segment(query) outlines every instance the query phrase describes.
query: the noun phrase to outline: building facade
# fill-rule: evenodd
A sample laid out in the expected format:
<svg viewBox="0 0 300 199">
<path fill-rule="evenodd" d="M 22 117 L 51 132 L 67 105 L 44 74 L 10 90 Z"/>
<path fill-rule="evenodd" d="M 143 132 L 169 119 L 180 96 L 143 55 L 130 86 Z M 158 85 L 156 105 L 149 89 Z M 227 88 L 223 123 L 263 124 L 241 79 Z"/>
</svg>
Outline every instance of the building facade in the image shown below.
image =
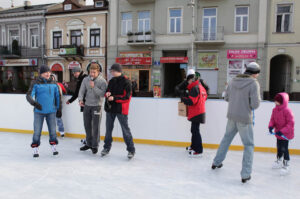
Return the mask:
<svg viewBox="0 0 300 199">
<path fill-rule="evenodd" d="M 48 66 L 51 68 L 52 72 L 56 74 L 59 81 L 71 82 L 73 77 L 71 70 L 75 67 L 81 67 L 85 72 L 88 68 L 91 62 L 97 62 L 100 64 L 105 76 L 106 66 L 106 25 L 107 18 L 108 2 L 104 0 L 94 0 L 94 5 L 88 6 L 85 5 L 85 1 L 69 0 L 65 0 L 64 2 L 48 10 L 46 17 L 47 22 L 46 27 L 47 36 L 46 38 L 47 48 L 46 53 Z"/>
<path fill-rule="evenodd" d="M 158 89 L 166 97 L 174 97 L 174 87 L 184 79 L 187 68 L 195 68 L 210 87 L 210 97 L 220 97 L 226 85 L 234 75 L 244 72 L 246 64 L 252 61 L 257 61 L 262 67 L 262 77 L 266 73 L 265 66 L 265 59 L 266 55 L 264 47 L 266 40 L 267 0 L 256 1 L 244 0 L 224 0 L 220 1 L 200 0 L 196 1 L 192 0 L 185 1 L 179 0 L 110 0 L 109 18 L 108 65 L 117 62 L 123 65 L 125 74 L 133 81 L 137 81 L 138 89 L 142 96 Z M 261 85 L 265 85 L 264 78 L 260 78 Z"/>
<path fill-rule="evenodd" d="M 269 9 L 268 15 L 268 19 L 267 46 L 266 44 L 267 54 L 266 63 L 268 67 L 265 75 L 266 83 L 264 93 L 264 99 L 273 99 L 276 93 L 284 91 L 290 93 L 290 98 L 293 100 L 300 100 L 300 56 L 299 58 L 300 50 L 300 25 L 296 22 L 300 17 L 300 12 L 296 12 L 300 10 L 300 2 L 295 0 L 270 0 L 268 5 Z"/>
<path fill-rule="evenodd" d="M 48 8 L 52 6 L 52 4 L 48 4 L 31 6 L 29 2 L 26 1 L 24 6 L 0 11 L 0 83 L 2 91 L 9 90 L 9 92 L 26 92 L 32 80 L 35 79 L 38 74 L 38 67 L 43 64 L 45 64 L 45 56 L 44 58 L 45 50 L 45 14 Z"/>
</svg>

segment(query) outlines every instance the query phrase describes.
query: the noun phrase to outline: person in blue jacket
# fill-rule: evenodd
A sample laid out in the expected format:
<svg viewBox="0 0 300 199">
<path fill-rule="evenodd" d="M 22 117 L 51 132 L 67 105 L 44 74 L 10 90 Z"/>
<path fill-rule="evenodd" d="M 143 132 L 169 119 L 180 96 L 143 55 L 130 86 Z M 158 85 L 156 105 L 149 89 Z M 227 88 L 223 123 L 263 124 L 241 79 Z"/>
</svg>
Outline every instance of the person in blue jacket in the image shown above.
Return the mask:
<svg viewBox="0 0 300 199">
<path fill-rule="evenodd" d="M 51 73 L 49 67 L 45 65 L 41 65 L 39 72 L 39 77 L 34 81 L 32 83 L 27 93 L 26 98 L 29 103 L 34 107 L 34 131 L 33 138 L 31 146 L 33 149 L 33 157 L 39 157 L 39 153 L 38 148 L 40 144 L 40 139 L 43 126 L 44 119 L 46 119 L 47 124 L 49 132 L 49 141 L 53 154 L 54 155 L 58 155 L 58 151 L 56 150 L 56 146 L 58 143 L 56 132 L 56 117 L 60 118 L 62 114 L 61 111 L 61 99 L 58 86 L 50 77 Z"/>
</svg>

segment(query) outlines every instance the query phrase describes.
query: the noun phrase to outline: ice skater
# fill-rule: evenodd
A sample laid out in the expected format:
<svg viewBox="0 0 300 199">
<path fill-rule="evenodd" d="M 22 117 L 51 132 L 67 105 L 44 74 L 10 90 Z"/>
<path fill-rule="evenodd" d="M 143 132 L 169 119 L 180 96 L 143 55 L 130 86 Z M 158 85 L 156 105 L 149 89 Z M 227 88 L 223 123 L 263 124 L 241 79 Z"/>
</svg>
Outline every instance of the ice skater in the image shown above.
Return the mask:
<svg viewBox="0 0 300 199">
<path fill-rule="evenodd" d="M 107 82 L 102 76 L 101 72 L 102 70 L 100 65 L 96 63 L 92 63 L 90 67 L 90 71 L 88 76 L 84 79 L 81 85 L 78 97 L 79 102 L 80 106 L 84 107 L 83 117 L 84 119 L 84 124 L 86 135 L 86 144 L 80 148 L 81 151 L 85 151 L 91 149 L 93 154 L 97 154 L 100 140 L 100 127 L 102 112 L 101 108 L 104 97 L 107 87 Z M 84 101 L 85 98 L 85 103 Z"/>
<path fill-rule="evenodd" d="M 55 123 L 56 116 L 61 116 L 61 101 L 58 87 L 54 81 L 50 77 L 51 73 L 50 72 L 50 68 L 45 65 L 41 65 L 39 72 L 40 76 L 34 81 L 32 83 L 27 93 L 26 98 L 29 103 L 34 107 L 34 131 L 33 138 L 31 146 L 33 149 L 33 157 L 39 157 L 39 153 L 40 139 L 43 126 L 44 119 L 46 119 L 47 124 L 49 132 L 49 141 L 53 154 L 54 155 L 58 155 L 58 150 L 57 152 L 56 146 L 58 143 L 56 132 L 56 121 Z"/>
<path fill-rule="evenodd" d="M 247 65 L 245 74 L 241 74 L 236 76 L 229 84 L 226 91 L 225 96 L 225 100 L 229 103 L 227 116 L 228 120 L 225 134 L 218 149 L 217 153 L 212 165 L 212 169 L 220 168 L 223 166 L 222 162 L 224 161 L 230 145 L 233 139 L 236 135 L 238 131 L 244 146 L 244 150 L 241 175 L 242 183 L 245 183 L 251 179 L 254 149 L 253 128 L 254 123 L 253 118 L 253 111 L 259 107 L 261 99 L 260 94 L 260 87 L 257 78 L 260 72 L 260 67 L 256 62 L 252 62 Z"/>
<path fill-rule="evenodd" d="M 187 148 L 187 152 L 188 150 L 190 156 L 193 157 L 199 157 L 202 155 L 203 151 L 202 140 L 200 132 L 200 124 L 204 124 L 205 122 L 205 103 L 207 99 L 207 94 L 206 90 L 199 81 L 198 77 L 196 77 L 195 70 L 191 69 L 189 69 L 187 75 L 187 84 L 188 96 L 186 97 L 181 97 L 181 101 L 186 105 L 188 106 L 188 120 L 191 121 L 191 131 L 192 135 L 191 142 L 191 146 Z"/>
<path fill-rule="evenodd" d="M 135 153 L 135 149 L 132 135 L 130 129 L 128 125 L 128 115 L 130 102 L 132 94 L 132 88 L 130 80 L 122 74 L 122 69 L 121 65 L 117 64 L 113 64 L 110 69 L 110 71 L 113 77 L 109 82 L 107 92 L 105 96 L 106 98 L 105 104 L 106 118 L 106 131 L 104 148 L 101 153 L 102 157 L 108 155 L 111 148 L 112 142 L 113 141 L 112 136 L 112 132 L 114 127 L 114 123 L 116 118 L 117 117 L 121 126 L 124 140 L 127 146 L 128 155 L 126 156 L 130 159 L 134 157 Z"/>
<path fill-rule="evenodd" d="M 289 173 L 289 163 L 290 159 L 288 146 L 289 144 L 289 140 L 293 139 L 294 137 L 294 116 L 291 109 L 288 107 L 289 99 L 289 95 L 286 93 L 278 93 L 274 98 L 276 106 L 273 110 L 272 113 L 271 119 L 269 125 L 269 131 L 270 133 L 275 135 L 277 139 L 277 159 L 274 163 L 272 168 L 275 169 L 281 169 L 280 173 L 282 174 L 280 175 L 285 175 Z M 273 128 L 275 131 L 275 133 L 273 133 Z"/>
</svg>

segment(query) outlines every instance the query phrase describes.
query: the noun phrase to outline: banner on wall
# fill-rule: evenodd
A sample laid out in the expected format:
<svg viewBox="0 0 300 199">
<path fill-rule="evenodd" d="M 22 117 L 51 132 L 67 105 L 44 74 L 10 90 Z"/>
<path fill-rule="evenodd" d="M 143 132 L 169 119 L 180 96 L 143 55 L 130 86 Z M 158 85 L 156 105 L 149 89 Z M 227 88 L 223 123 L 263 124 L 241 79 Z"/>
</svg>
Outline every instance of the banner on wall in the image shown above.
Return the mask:
<svg viewBox="0 0 300 199">
<path fill-rule="evenodd" d="M 76 61 L 73 61 L 69 63 L 68 68 L 69 69 L 71 69 L 69 70 L 76 68 L 74 67 L 78 68 L 77 67 L 81 68 L 81 67 L 80 63 Z"/>
<path fill-rule="evenodd" d="M 239 50 L 241 49 L 232 49 L 227 51 L 227 59 L 257 59 L 257 50 L 255 49 Z"/>
<path fill-rule="evenodd" d="M 37 59 L 8 59 L 6 60 L 0 60 L 0 66 L 37 66 L 38 64 L 38 63 Z"/>
<path fill-rule="evenodd" d="M 213 69 L 218 68 L 218 53 L 216 52 L 212 52 L 204 53 L 202 52 L 198 54 L 199 61 L 198 64 L 198 68 L 201 69 L 205 68 L 206 69 Z"/>
</svg>

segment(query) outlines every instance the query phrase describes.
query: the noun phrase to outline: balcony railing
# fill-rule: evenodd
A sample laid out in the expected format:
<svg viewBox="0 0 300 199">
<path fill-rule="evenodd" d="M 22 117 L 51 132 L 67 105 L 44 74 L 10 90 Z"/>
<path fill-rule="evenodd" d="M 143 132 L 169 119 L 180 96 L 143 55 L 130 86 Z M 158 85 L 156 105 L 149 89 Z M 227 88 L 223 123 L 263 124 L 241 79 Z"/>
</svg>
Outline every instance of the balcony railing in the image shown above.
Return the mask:
<svg viewBox="0 0 300 199">
<path fill-rule="evenodd" d="M 204 27 L 200 27 L 197 32 L 198 32 L 198 34 L 196 38 L 196 43 L 224 43 L 224 27 L 222 26 L 217 26 L 219 27 L 214 27 L 208 28 Z"/>
<path fill-rule="evenodd" d="M 59 52 L 59 56 L 65 57 L 66 58 L 70 58 L 83 57 L 84 55 L 84 49 L 83 45 L 79 46 L 73 45 L 63 45 L 61 46 L 60 47 Z"/>
<path fill-rule="evenodd" d="M 21 47 L 19 46 L 11 47 L 13 46 L 0 46 L 0 57 L 7 58 L 17 58 L 21 56 Z"/>
<path fill-rule="evenodd" d="M 135 45 L 152 44 L 154 44 L 154 36 L 153 32 L 149 32 L 151 31 L 147 32 L 144 33 L 142 32 L 133 33 L 129 33 L 127 34 L 128 38 L 128 44 Z"/>
<path fill-rule="evenodd" d="M 135 4 L 148 3 L 152 3 L 156 1 L 154 0 L 126 0 L 131 4 Z"/>
</svg>

